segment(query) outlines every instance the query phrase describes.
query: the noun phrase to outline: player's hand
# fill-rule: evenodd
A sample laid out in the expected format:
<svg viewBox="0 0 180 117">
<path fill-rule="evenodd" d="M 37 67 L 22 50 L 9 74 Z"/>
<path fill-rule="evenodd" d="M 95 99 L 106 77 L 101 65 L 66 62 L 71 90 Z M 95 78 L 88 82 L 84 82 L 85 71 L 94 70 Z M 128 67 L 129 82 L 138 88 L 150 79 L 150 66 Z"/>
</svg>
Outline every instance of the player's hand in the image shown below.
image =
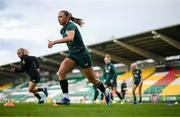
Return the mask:
<svg viewBox="0 0 180 117">
<path fill-rule="evenodd" d="M 10 64 L 10 68 L 11 66 L 10 70 L 11 72 L 15 72 L 15 64 Z"/>
<path fill-rule="evenodd" d="M 48 39 L 48 48 L 52 48 L 54 44 L 54 42 L 53 41 L 49 41 Z"/>
<path fill-rule="evenodd" d="M 15 66 L 15 64 L 9 64 L 11 68 L 14 68 Z"/>
<path fill-rule="evenodd" d="M 113 83 L 115 81 L 111 80 L 110 79 L 110 83 Z"/>
</svg>

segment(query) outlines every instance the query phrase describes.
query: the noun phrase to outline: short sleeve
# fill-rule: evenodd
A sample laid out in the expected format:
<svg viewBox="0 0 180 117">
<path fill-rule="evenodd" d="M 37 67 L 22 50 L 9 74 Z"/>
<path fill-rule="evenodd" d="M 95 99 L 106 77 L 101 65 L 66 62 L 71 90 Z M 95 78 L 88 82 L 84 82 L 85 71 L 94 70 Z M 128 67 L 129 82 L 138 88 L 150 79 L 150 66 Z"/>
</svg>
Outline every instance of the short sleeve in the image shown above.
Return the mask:
<svg viewBox="0 0 180 117">
<path fill-rule="evenodd" d="M 76 25 L 72 23 L 67 26 L 67 31 L 71 31 L 76 29 Z"/>
</svg>

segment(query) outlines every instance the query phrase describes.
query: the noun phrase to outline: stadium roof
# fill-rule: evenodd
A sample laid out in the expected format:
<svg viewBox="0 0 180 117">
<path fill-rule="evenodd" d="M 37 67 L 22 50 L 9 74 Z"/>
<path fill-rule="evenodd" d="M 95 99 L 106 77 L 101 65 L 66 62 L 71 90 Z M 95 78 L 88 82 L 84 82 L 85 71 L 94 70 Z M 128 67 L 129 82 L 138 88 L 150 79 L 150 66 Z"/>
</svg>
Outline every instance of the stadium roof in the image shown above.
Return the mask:
<svg viewBox="0 0 180 117">
<path fill-rule="evenodd" d="M 152 59 L 156 61 L 161 61 L 165 60 L 165 57 L 180 55 L 180 24 L 178 24 L 172 26 L 154 30 L 135 35 L 133 35 L 128 37 L 118 38 L 112 38 L 112 40 L 105 42 L 89 46 L 88 47 L 92 57 L 94 67 L 95 66 L 103 66 L 104 62 L 103 59 L 105 54 L 109 54 L 112 58 L 113 63 L 120 63 L 129 64 L 136 61 L 141 60 Z M 56 72 L 58 69 L 60 62 L 67 56 L 68 52 L 69 51 L 66 51 L 57 53 L 40 57 L 39 56 L 40 66 L 42 70 L 47 70 L 52 72 Z M 11 66 L 7 65 L 3 65 L 5 66 L 1 66 L 0 73 L 0 82 L 5 79 L 9 79 L 14 78 L 23 77 L 26 75 L 10 73 L 8 69 Z M 14 64 L 19 64 L 19 62 L 18 62 Z"/>
<path fill-rule="evenodd" d="M 110 41 L 90 46 L 88 47 L 92 49 L 92 51 L 95 61 L 98 61 L 102 63 L 103 58 L 100 58 L 101 55 L 108 54 L 112 55 L 112 57 L 115 62 L 119 62 L 128 64 L 135 61 L 139 60 L 152 59 L 157 60 L 161 60 L 169 56 L 180 55 L 180 24 L 172 26 L 143 33 L 127 37 L 121 38 L 115 38 Z"/>
</svg>

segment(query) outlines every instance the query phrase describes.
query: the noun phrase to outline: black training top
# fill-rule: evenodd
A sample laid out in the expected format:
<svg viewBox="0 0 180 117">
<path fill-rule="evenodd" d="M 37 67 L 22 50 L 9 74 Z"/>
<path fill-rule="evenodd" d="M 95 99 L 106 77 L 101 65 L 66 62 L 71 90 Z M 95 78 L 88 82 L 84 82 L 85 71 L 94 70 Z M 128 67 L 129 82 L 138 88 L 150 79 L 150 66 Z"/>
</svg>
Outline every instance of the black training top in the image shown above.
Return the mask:
<svg viewBox="0 0 180 117">
<path fill-rule="evenodd" d="M 139 69 L 134 69 L 132 72 L 134 80 L 141 80 L 141 70 Z"/>
<path fill-rule="evenodd" d="M 39 63 L 36 57 L 32 56 L 30 56 L 26 55 L 22 57 L 21 60 L 21 67 L 19 68 L 15 68 L 15 72 L 18 73 L 26 72 L 27 73 L 29 77 L 40 77 L 40 74 L 38 70 L 39 68 Z"/>
</svg>

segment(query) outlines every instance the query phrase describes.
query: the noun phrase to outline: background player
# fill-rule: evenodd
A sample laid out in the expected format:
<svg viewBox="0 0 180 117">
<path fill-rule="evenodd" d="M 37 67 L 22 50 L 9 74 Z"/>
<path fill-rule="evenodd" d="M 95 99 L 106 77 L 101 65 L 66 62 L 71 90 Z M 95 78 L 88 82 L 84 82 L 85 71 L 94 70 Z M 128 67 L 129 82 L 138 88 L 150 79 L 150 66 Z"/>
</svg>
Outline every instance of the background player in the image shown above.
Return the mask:
<svg viewBox="0 0 180 117">
<path fill-rule="evenodd" d="M 122 101 L 123 99 L 122 103 L 126 102 L 125 101 L 124 99 L 126 94 L 127 89 L 127 85 L 125 81 L 124 79 L 121 85 L 121 89 Z"/>
<path fill-rule="evenodd" d="M 111 58 L 110 55 L 105 55 L 104 60 L 105 64 L 104 69 L 103 76 L 105 80 L 105 86 L 110 88 L 115 91 L 115 92 L 119 98 L 121 101 L 122 99 L 121 95 L 117 90 L 117 80 L 116 82 L 117 75 L 116 70 L 114 66 L 111 62 Z M 113 96 L 111 93 L 111 97 L 113 101 Z"/>
<path fill-rule="evenodd" d="M 10 66 L 12 67 L 11 70 L 12 72 L 21 73 L 26 72 L 26 73 L 30 78 L 29 85 L 29 89 L 28 89 L 30 93 L 33 93 L 35 97 L 37 97 L 39 105 L 40 104 L 44 103 L 44 101 L 41 97 L 37 92 L 42 91 L 46 96 L 47 97 L 48 95 L 47 88 L 38 88 L 36 87 L 38 82 L 40 81 L 40 76 L 41 78 L 39 70 L 39 63 L 36 57 L 27 55 L 29 54 L 29 53 L 27 49 L 21 48 L 17 50 L 17 54 L 18 56 L 21 60 L 21 66 L 20 68 L 16 67 L 13 65 Z"/>
<path fill-rule="evenodd" d="M 133 63 L 132 65 L 131 63 L 131 66 L 133 77 L 134 82 L 132 91 L 134 100 L 134 104 L 137 104 L 136 96 L 135 92 L 137 88 L 138 86 L 139 88 L 139 102 L 140 104 L 142 100 L 142 96 L 141 89 L 142 91 L 143 80 L 141 76 L 142 71 L 139 69 L 137 63 Z"/>
</svg>

